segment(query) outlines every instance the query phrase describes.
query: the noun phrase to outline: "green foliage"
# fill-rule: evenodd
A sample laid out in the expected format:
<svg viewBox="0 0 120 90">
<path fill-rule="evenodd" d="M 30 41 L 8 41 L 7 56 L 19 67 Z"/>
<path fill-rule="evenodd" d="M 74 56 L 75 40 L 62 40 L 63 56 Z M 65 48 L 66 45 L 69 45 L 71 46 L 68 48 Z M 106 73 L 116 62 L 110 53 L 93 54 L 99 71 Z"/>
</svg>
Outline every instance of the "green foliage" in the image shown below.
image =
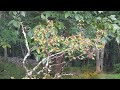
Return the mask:
<svg viewBox="0 0 120 90">
<path fill-rule="evenodd" d="M 114 68 L 113 72 L 116 73 L 120 73 L 120 63 L 116 64 L 114 64 Z"/>
<path fill-rule="evenodd" d="M 77 59 L 77 56 L 82 55 L 79 59 L 83 60 L 89 56 L 88 52 L 94 54 L 92 50 L 95 46 L 99 49 L 104 48 L 105 44 L 109 41 L 111 41 L 114 37 L 118 44 L 120 43 L 120 12 L 118 11 L 12 11 L 6 12 L 8 11 L 4 12 L 0 12 L 0 18 L 1 19 L 0 24 L 0 45 L 4 48 L 8 47 L 10 48 L 12 44 L 21 41 L 19 40 L 23 41 L 21 33 L 21 27 L 20 29 L 21 22 L 26 26 L 27 30 L 26 32 L 28 41 L 31 49 L 31 52 L 35 54 L 37 59 L 37 60 L 41 60 L 43 58 L 48 56 L 48 54 L 51 54 L 63 51 L 65 54 L 66 58 L 70 60 Z"/>
<path fill-rule="evenodd" d="M 117 19 L 118 21 L 117 16 L 114 12 L 109 12 L 109 14 L 105 13 L 107 12 L 100 11 L 96 12 L 96 11 L 91 12 L 87 11 L 46 11 L 38 12 L 38 10 L 36 14 L 36 12 L 32 12 L 16 11 L 10 11 L 11 15 L 13 16 L 14 20 L 10 21 L 9 25 L 10 24 L 12 23 L 15 27 L 19 28 L 20 27 L 20 23 L 18 23 L 22 21 L 24 22 L 25 20 L 25 23 L 29 23 L 28 25 L 31 27 L 31 26 L 35 24 L 31 24 L 29 22 L 30 17 L 36 19 L 37 17 L 41 18 L 39 20 L 41 21 L 37 22 L 36 20 L 37 25 L 37 27 L 40 22 L 40 29 L 44 31 L 46 26 L 48 26 L 48 33 L 44 33 L 46 34 L 45 37 L 46 39 L 50 37 L 50 32 L 51 34 L 55 33 L 55 36 L 60 35 L 66 34 L 62 32 L 68 32 L 65 36 L 67 35 L 67 37 L 71 35 L 73 35 L 77 34 L 81 32 L 81 28 L 83 30 L 85 37 L 92 38 L 94 38 L 93 39 L 97 37 L 96 34 L 97 31 L 104 31 L 104 33 L 99 37 L 99 41 L 101 38 L 101 41 L 105 44 L 109 40 L 108 36 L 109 34 L 114 37 L 115 36 L 116 36 L 114 31 L 118 30 L 119 28 L 119 26 L 118 25 L 114 23 Z M 58 46 L 59 47 L 66 49 L 63 47 L 61 47 L 61 41 L 58 42 L 60 43 L 56 42 L 54 43 L 54 47 L 57 47 L 50 50 L 52 51 L 50 52 L 55 51 L 56 48 L 58 51 L 61 51 L 60 49 L 58 50 Z M 32 29 L 28 31 L 28 38 L 29 36 L 32 40 L 34 38 L 33 35 L 35 29 Z M 37 48 L 44 48 L 47 46 L 42 46 L 44 47 L 40 47 L 36 48 L 38 54 L 42 51 Z M 26 16 L 29 18 L 24 20 L 23 19 L 21 16 L 21 15 L 25 17 Z M 30 42 L 30 40 L 29 39 L 30 44 L 35 45 L 36 45 L 36 43 Z M 51 25 L 49 22 L 49 26 L 47 23 L 49 19 L 51 21 Z M 39 39 L 43 37 L 43 36 L 40 35 L 40 33 L 38 33 L 39 35 Z M 43 40 L 41 43 L 45 44 L 47 42 Z M 119 40 L 117 36 L 116 40 L 119 44 Z M 40 57 L 45 57 L 45 55 L 39 56 L 41 55 L 36 55 Z M 73 41 L 69 42 L 72 43 L 73 43 Z M 75 43 L 73 44 L 77 46 Z M 38 38 L 35 39 L 38 40 Z M 29 16 L 32 15 L 34 16 Z M 40 44 L 40 40 L 39 43 Z M 64 46 L 63 44 L 62 46 Z M 43 50 L 42 52 L 44 52 Z"/>
<path fill-rule="evenodd" d="M 81 68 L 77 67 L 65 67 L 63 70 L 63 72 L 68 73 L 81 73 Z"/>
<path fill-rule="evenodd" d="M 17 31 L 16 31 L 9 29 L 7 30 L 5 30 L 1 31 L 0 36 L 0 46 L 2 46 L 4 48 L 9 47 L 7 48 L 11 48 L 11 44 L 13 43 L 14 44 L 17 42 L 18 38 L 18 36 Z"/>
<path fill-rule="evenodd" d="M 25 11 L 21 11 L 20 13 L 24 18 L 26 14 L 26 12 Z"/>
<path fill-rule="evenodd" d="M 90 72 L 94 72 L 95 70 L 95 66 L 87 65 L 83 65 L 85 66 L 77 67 L 65 67 L 63 70 L 63 72 L 68 73 L 83 73 L 89 71 Z"/>
<path fill-rule="evenodd" d="M 61 79 L 82 79 L 81 76 L 82 75 L 72 75 L 74 76 L 70 75 L 65 75 L 61 77 L 63 78 Z"/>
<path fill-rule="evenodd" d="M 94 69 L 90 67 L 88 69 L 88 66 L 83 66 L 85 67 L 78 67 L 80 68 L 76 67 L 68 67 L 64 68 L 64 72 L 63 70 L 64 73 L 69 73 L 67 74 L 71 73 L 74 75 L 67 75 L 65 76 L 64 74 L 62 78 L 65 79 L 95 79 L 99 76 L 98 75 L 94 70 Z"/>
<path fill-rule="evenodd" d="M 81 75 L 83 74 L 77 75 L 72 75 L 74 76 L 68 75 L 70 76 L 66 75 L 68 76 L 63 76 L 62 79 L 116 79 L 120 79 L 120 74 L 108 74 L 102 73 L 104 74 L 97 74 L 93 73 L 89 74 L 91 73 L 87 74 L 89 73 L 86 74 L 88 75 L 84 74 L 86 76 Z M 91 74 L 92 76 L 93 77 L 90 76 Z M 88 77 L 89 77 L 90 78 L 88 78 Z"/>
<path fill-rule="evenodd" d="M 110 74 L 102 73 L 104 74 L 99 74 L 96 79 L 120 79 L 120 74 Z"/>
<path fill-rule="evenodd" d="M 94 72 L 95 70 L 95 66 L 89 65 L 85 65 L 80 68 L 80 69 L 82 73 L 89 71 L 90 72 Z"/>
<path fill-rule="evenodd" d="M 0 74 L 0 79 L 11 79 L 11 77 L 14 77 L 16 79 L 20 79 L 25 76 L 25 70 L 24 69 L 20 67 L 15 65 L 15 64 L 10 63 L 1 61 L 0 64 L 0 71 L 1 69 Z"/>
<path fill-rule="evenodd" d="M 12 25 L 19 29 L 20 27 L 20 22 L 15 20 L 11 20 L 8 24 L 9 25 L 14 24 Z"/>
<path fill-rule="evenodd" d="M 116 37 L 116 40 L 119 45 L 120 43 L 120 37 L 118 37 L 120 36 Z"/>
<path fill-rule="evenodd" d="M 87 50 L 89 50 L 89 49 L 92 45 L 92 43 L 89 38 L 85 38 L 81 33 L 76 34 L 78 35 L 74 35 L 64 38 L 66 37 L 57 35 L 58 31 L 57 33 L 55 26 L 54 28 L 54 22 L 52 21 L 48 21 L 48 25 L 45 27 L 41 25 L 35 27 L 34 32 L 34 34 L 32 38 L 33 38 L 34 42 L 34 44 L 37 44 L 33 46 L 32 51 L 34 51 L 37 56 L 38 59 L 46 57 L 48 54 L 52 54 L 54 53 L 61 52 L 61 51 L 66 53 L 66 58 L 69 58 L 70 60 L 74 59 L 81 54 L 87 54 Z"/>
<path fill-rule="evenodd" d="M 58 28 L 58 32 L 66 31 L 66 29 L 68 33 L 72 35 L 72 34 L 76 34 L 81 31 L 80 30 L 81 28 L 84 29 L 84 34 L 85 32 L 86 36 L 94 38 L 95 36 L 96 38 L 95 32 L 102 29 L 103 30 L 105 29 L 107 33 L 107 36 L 109 33 L 116 34 L 113 32 L 119 29 L 119 25 L 116 23 L 119 22 L 119 12 L 113 11 L 114 12 L 110 11 L 109 12 L 105 11 L 97 11 L 99 12 L 95 11 L 90 12 L 88 11 L 41 11 L 33 12 L 35 11 L 31 12 L 19 11 L 10 11 L 10 13 L 14 19 L 14 20 L 10 21 L 15 23 L 12 24 L 16 27 L 19 27 L 19 21 L 24 21 L 25 21 L 25 23 L 29 23 L 30 28 L 33 24 L 35 27 L 34 23 L 32 24 L 31 25 L 29 20 L 30 20 L 34 21 L 34 18 L 36 21 L 36 17 L 40 17 L 37 19 L 41 20 L 39 21 L 34 22 L 38 25 L 38 23 L 44 23 L 42 22 L 46 21 L 51 18 L 54 22 L 56 25 L 54 26 Z M 24 18 L 24 20 L 23 20 L 23 16 L 24 17 L 28 16 L 26 17 L 28 18 Z M 33 20 L 32 19 L 30 18 L 33 18 Z M 45 26 L 45 23 L 44 24 Z"/>
</svg>

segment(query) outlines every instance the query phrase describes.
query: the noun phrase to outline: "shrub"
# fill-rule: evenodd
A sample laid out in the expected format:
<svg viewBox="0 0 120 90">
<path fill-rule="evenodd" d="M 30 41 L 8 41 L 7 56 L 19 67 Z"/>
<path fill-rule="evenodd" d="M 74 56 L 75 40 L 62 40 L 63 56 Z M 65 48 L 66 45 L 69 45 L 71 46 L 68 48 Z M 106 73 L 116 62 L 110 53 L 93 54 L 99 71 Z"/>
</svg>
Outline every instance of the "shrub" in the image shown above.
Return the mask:
<svg viewBox="0 0 120 90">
<path fill-rule="evenodd" d="M 25 70 L 22 68 L 18 66 L 16 66 L 16 65 L 9 62 L 3 62 L 3 60 L 0 64 L 0 68 L 1 70 L 0 75 L 0 79 L 11 79 L 11 77 L 13 77 L 17 79 L 20 79 L 25 76 Z"/>
<path fill-rule="evenodd" d="M 114 73 L 120 73 L 120 62 L 119 64 L 115 64 L 114 67 L 114 71 L 113 69 Z"/>
</svg>

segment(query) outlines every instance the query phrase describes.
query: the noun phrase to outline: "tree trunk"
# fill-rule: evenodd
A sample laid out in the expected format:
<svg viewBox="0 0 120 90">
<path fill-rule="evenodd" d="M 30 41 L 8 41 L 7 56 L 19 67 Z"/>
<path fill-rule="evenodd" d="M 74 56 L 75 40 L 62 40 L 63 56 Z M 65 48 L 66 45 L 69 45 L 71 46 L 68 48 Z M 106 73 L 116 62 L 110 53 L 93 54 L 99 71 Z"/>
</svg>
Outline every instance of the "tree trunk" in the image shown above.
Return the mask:
<svg viewBox="0 0 120 90">
<path fill-rule="evenodd" d="M 8 47 L 4 48 L 4 60 L 7 60 L 7 48 Z"/>
<path fill-rule="evenodd" d="M 12 46 L 12 50 L 11 48 L 12 52 L 12 57 L 14 57 L 14 48 L 15 48 L 13 44 Z"/>
<path fill-rule="evenodd" d="M 101 50 L 96 49 L 96 72 L 98 73 L 103 72 L 103 65 L 104 53 L 104 48 Z"/>
<path fill-rule="evenodd" d="M 100 60 L 101 62 L 100 67 L 101 65 L 101 72 L 103 72 L 103 66 L 104 54 L 104 47 L 101 51 Z"/>
<path fill-rule="evenodd" d="M 20 41 L 20 46 L 22 53 L 22 57 L 26 56 L 25 55 L 22 44 Z"/>
<path fill-rule="evenodd" d="M 100 64 L 101 62 L 100 61 L 100 57 L 99 59 L 100 54 L 99 50 L 96 50 L 96 72 L 99 73 L 101 72 Z"/>
</svg>

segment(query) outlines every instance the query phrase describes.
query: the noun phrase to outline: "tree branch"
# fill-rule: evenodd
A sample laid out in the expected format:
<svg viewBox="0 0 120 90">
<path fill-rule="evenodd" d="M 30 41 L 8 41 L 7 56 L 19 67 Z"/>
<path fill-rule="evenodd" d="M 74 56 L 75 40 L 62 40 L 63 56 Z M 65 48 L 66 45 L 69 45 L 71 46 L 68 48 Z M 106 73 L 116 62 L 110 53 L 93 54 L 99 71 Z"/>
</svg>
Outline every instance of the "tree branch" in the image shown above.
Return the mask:
<svg viewBox="0 0 120 90">
<path fill-rule="evenodd" d="M 27 58 L 30 54 L 30 51 L 27 39 L 25 31 L 26 28 L 24 27 L 22 23 L 21 22 L 22 32 L 24 36 L 25 42 L 26 47 L 28 51 L 23 60 L 23 66 L 25 69 L 28 74 L 29 69 L 26 67 L 25 62 Z"/>
<path fill-rule="evenodd" d="M 47 62 L 51 59 L 50 58 L 60 54 L 65 52 L 60 52 L 55 54 L 54 54 L 42 59 L 43 60 L 39 62 L 39 63 L 27 74 L 32 75 L 33 72 L 37 69 L 38 69 L 38 68 L 43 62 Z M 49 63 L 47 63 L 46 64 L 45 66 L 49 66 L 47 65 Z"/>
</svg>

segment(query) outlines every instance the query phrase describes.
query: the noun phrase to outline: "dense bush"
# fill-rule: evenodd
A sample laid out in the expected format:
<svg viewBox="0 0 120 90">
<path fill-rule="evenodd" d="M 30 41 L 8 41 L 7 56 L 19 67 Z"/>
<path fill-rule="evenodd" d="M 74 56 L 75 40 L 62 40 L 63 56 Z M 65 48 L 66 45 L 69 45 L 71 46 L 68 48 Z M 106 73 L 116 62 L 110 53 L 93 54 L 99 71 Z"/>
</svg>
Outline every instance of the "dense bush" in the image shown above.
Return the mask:
<svg viewBox="0 0 120 90">
<path fill-rule="evenodd" d="M 116 64 L 114 64 L 114 68 L 113 72 L 116 73 L 120 73 L 120 63 Z"/>
</svg>

